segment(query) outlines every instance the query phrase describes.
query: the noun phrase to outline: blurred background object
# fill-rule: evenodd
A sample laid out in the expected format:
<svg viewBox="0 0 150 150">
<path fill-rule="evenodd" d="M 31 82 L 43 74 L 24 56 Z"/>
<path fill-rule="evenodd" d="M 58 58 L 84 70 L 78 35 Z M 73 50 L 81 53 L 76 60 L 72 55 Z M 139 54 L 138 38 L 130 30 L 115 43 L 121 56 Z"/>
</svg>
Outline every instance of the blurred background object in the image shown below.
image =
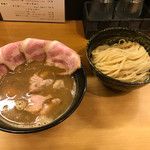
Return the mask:
<svg viewBox="0 0 150 150">
<path fill-rule="evenodd" d="M 132 18 L 132 19 L 140 17 L 143 7 L 144 0 L 119 0 L 116 7 L 115 14 L 115 18 L 118 19 L 128 19 Z"/>
<path fill-rule="evenodd" d="M 65 8 L 66 20 L 81 20 L 83 17 L 83 10 L 84 2 L 89 1 L 90 0 L 65 0 Z"/>
<path fill-rule="evenodd" d="M 150 10 L 150 0 L 145 0 L 145 3 Z"/>
<path fill-rule="evenodd" d="M 91 7 L 89 14 L 89 19 L 92 20 L 105 20 L 112 19 L 113 12 L 114 8 L 114 0 L 92 0 Z"/>
<path fill-rule="evenodd" d="M 118 19 L 115 18 L 106 20 L 90 20 L 89 17 L 90 10 L 92 2 L 93 1 L 88 1 L 84 3 L 83 16 L 83 24 L 85 36 L 88 39 L 94 34 L 100 30 L 102 30 L 106 28 L 115 27 L 122 27 L 126 28 L 131 29 L 142 32 L 148 35 L 149 35 L 150 31 L 150 8 L 148 7 L 150 2 L 150 0 L 146 0 L 147 3 L 146 4 L 144 0 L 144 3 L 143 8 L 140 17 L 136 18 Z M 117 2 L 120 2 L 116 0 L 115 1 L 115 6 Z"/>
</svg>

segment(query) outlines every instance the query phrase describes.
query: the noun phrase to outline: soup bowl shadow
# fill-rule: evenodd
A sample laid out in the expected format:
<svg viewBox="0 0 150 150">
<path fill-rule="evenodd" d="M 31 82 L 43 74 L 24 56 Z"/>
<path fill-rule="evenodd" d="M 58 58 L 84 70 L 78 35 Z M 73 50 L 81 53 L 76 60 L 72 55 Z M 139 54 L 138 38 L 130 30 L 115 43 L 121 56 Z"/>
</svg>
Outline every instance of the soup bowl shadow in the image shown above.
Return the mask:
<svg viewBox="0 0 150 150">
<path fill-rule="evenodd" d="M 112 45 L 119 42 L 119 40 L 123 39 L 127 41 L 136 42 L 143 46 L 145 48 L 149 55 L 150 55 L 150 38 L 144 34 L 133 30 L 128 29 L 128 28 L 117 27 L 115 28 L 107 28 L 98 32 L 90 38 L 87 44 L 86 49 L 86 56 L 87 58 L 92 71 L 97 78 L 102 81 L 103 84 L 107 87 L 111 89 L 116 92 L 128 92 L 134 89 L 139 88 L 149 83 L 150 83 L 150 77 L 149 80 L 141 82 L 126 82 L 115 79 L 110 77 L 98 70 L 92 62 L 92 51 L 97 47 L 101 45 Z"/>
<path fill-rule="evenodd" d="M 39 131 L 45 130 L 53 127 L 62 122 L 70 116 L 77 108 L 81 102 L 83 98 L 86 91 L 87 84 L 85 71 L 84 70 L 83 64 L 81 64 L 81 68 L 77 70 L 77 71 L 72 74 L 73 77 L 75 81 L 76 85 L 76 91 L 73 101 L 71 105 L 66 111 L 65 113 L 52 122 L 46 125 L 38 127 L 28 128 L 22 128 L 14 127 L 6 123 L 1 120 L 0 121 L 0 130 L 3 131 L 11 133 L 18 133 L 18 134 L 38 132 Z"/>
</svg>

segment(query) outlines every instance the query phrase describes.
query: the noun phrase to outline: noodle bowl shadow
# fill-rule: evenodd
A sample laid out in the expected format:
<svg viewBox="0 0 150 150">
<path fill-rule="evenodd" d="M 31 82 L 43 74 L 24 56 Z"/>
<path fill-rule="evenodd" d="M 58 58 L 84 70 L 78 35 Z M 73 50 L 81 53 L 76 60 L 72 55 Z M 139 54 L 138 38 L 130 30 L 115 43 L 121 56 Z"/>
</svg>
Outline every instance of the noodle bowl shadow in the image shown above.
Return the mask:
<svg viewBox="0 0 150 150">
<path fill-rule="evenodd" d="M 62 122 L 70 116 L 77 108 L 81 102 L 83 98 L 86 91 L 86 76 L 83 65 L 81 63 L 81 68 L 77 70 L 77 71 L 72 74 L 72 75 L 74 78 L 76 85 L 76 91 L 75 96 L 71 105 L 66 111 L 65 113 L 52 122 L 44 126 L 39 127 L 27 128 L 20 128 L 14 127 L 0 120 L 0 130 L 3 131 L 13 133 L 31 133 L 41 131 L 52 127 L 57 125 L 58 124 Z"/>
<path fill-rule="evenodd" d="M 96 77 L 102 81 L 105 86 L 118 92 L 127 92 L 132 90 L 143 86 L 149 83 L 150 83 L 150 79 L 146 81 L 140 82 L 126 82 L 115 79 L 104 74 L 96 68 L 91 59 L 92 59 L 92 51 L 97 47 L 101 45 L 112 45 L 119 42 L 120 39 L 124 39 L 127 41 L 136 42 L 143 46 L 145 48 L 149 55 L 150 55 L 150 38 L 144 34 L 136 31 L 125 28 L 117 27 L 115 28 L 108 28 L 98 32 L 90 38 L 87 44 L 86 49 L 86 55 L 91 68 Z"/>
</svg>

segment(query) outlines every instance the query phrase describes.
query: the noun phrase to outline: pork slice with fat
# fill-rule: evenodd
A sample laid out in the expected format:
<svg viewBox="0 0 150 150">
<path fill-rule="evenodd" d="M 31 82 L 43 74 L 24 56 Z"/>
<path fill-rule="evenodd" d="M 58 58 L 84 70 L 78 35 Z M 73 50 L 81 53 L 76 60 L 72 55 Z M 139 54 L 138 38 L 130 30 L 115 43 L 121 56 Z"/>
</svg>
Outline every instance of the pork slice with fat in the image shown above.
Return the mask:
<svg viewBox="0 0 150 150">
<path fill-rule="evenodd" d="M 37 92 L 41 90 L 42 90 L 43 85 L 44 86 L 48 86 L 51 85 L 54 81 L 51 79 L 45 79 L 45 80 L 37 75 L 38 74 L 34 74 L 30 79 L 29 93 L 32 93 Z"/>
<path fill-rule="evenodd" d="M 19 51 L 20 45 L 21 42 L 19 41 L 17 42 L 11 43 L 4 46 L 0 48 L 0 64 L 2 64 L 6 65 L 9 69 L 13 71 L 14 69 L 25 62 L 25 58 L 23 54 Z"/>
<path fill-rule="evenodd" d="M 46 60 L 46 64 L 50 66 L 55 66 L 62 69 L 65 69 L 65 72 L 60 73 L 63 75 L 71 74 L 77 70 L 77 69 L 81 67 L 81 63 L 80 56 L 72 49 L 68 47 L 62 43 L 57 41 L 52 41 L 50 42 L 46 45 L 44 50 L 45 50 L 47 56 Z"/>
<path fill-rule="evenodd" d="M 44 62 L 46 58 L 46 53 L 45 55 L 44 49 L 45 45 L 51 41 L 38 39 L 32 38 L 28 38 L 24 40 L 23 40 L 21 44 L 20 51 L 25 55 L 27 62 L 37 61 L 40 62 Z"/>
<path fill-rule="evenodd" d="M 53 85 L 53 88 L 56 89 L 60 89 L 65 87 L 64 82 L 63 80 L 56 80 Z"/>
<path fill-rule="evenodd" d="M 39 113 L 39 115 L 45 115 L 50 111 L 53 109 L 55 109 L 55 106 L 59 105 L 61 102 L 62 101 L 58 98 L 53 98 L 50 103 L 47 104 L 47 103 L 44 104 L 42 109 Z"/>
<path fill-rule="evenodd" d="M 53 97 L 50 95 L 46 96 L 38 95 L 31 95 L 30 101 L 26 108 L 24 109 L 27 111 L 33 113 L 40 112 L 38 111 L 42 110 L 44 102 L 49 99 Z"/>
</svg>

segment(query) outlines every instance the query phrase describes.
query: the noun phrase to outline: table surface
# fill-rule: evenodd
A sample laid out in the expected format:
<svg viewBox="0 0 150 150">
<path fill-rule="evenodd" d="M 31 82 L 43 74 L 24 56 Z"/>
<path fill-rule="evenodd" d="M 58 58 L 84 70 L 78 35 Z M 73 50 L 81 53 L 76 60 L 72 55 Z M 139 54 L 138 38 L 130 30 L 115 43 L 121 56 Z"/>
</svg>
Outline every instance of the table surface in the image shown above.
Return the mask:
<svg viewBox="0 0 150 150">
<path fill-rule="evenodd" d="M 85 53 L 85 49 L 87 42 L 84 36 L 82 21 L 67 21 L 63 24 L 59 23 L 46 23 L 12 22 L 4 22 L 0 21 L 0 47 L 11 42 L 22 40 L 29 37 L 50 40 L 57 40 L 77 51 L 80 56 L 87 75 L 87 90 L 82 102 L 77 109 L 71 116 L 61 123 L 54 127 L 37 133 L 21 134 L 14 134 L 0 131 L 0 149 L 3 150 L 48 150 L 46 149 L 61 150 L 150 150 L 150 84 L 128 93 L 118 94 L 108 89 L 99 81 L 93 75 L 90 69 Z"/>
</svg>

